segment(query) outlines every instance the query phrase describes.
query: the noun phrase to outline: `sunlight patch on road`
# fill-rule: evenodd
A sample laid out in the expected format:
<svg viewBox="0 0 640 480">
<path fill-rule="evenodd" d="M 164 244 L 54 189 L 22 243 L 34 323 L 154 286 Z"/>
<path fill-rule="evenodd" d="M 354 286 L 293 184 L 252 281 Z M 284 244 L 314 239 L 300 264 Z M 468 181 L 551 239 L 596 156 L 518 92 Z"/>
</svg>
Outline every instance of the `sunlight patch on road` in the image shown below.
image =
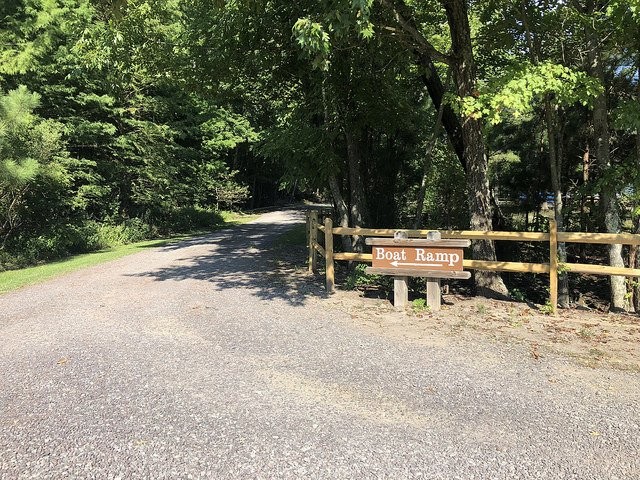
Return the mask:
<svg viewBox="0 0 640 480">
<path fill-rule="evenodd" d="M 289 372 L 285 373 L 271 369 L 263 369 L 259 373 L 265 379 L 277 390 L 284 391 L 294 395 L 304 402 L 319 403 L 352 415 L 357 416 L 377 424 L 398 425 L 407 425 L 417 428 L 424 428 L 441 420 L 429 416 L 396 399 L 378 394 L 371 394 L 357 389 L 356 387 L 338 383 L 328 383 L 312 378 Z"/>
</svg>

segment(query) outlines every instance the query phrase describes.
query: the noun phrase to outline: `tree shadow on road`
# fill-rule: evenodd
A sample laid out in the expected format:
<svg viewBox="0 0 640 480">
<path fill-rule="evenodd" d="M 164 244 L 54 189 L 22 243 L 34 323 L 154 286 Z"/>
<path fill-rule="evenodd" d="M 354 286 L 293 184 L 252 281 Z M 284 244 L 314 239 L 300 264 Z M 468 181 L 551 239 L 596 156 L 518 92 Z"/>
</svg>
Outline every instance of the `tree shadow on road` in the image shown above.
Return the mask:
<svg viewBox="0 0 640 480">
<path fill-rule="evenodd" d="M 138 273 L 132 275 L 162 281 L 198 280 L 210 283 L 215 290 L 236 289 L 250 289 L 254 295 L 263 300 L 283 299 L 292 305 L 301 306 L 311 297 L 326 297 L 321 281 L 311 281 L 306 269 L 305 260 L 306 249 L 304 245 L 284 245 L 279 241 L 287 231 L 300 226 L 300 219 L 296 221 L 281 223 L 250 223 L 162 247 L 160 251 L 184 252 L 184 256 L 180 257 L 169 266 Z"/>
</svg>

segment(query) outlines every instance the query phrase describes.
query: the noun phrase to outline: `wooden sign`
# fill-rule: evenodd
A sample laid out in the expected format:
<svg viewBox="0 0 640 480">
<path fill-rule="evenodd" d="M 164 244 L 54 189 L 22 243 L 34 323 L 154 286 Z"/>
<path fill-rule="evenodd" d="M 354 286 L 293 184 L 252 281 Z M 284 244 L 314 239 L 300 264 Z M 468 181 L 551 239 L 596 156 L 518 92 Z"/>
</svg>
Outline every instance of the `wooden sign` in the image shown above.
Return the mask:
<svg viewBox="0 0 640 480">
<path fill-rule="evenodd" d="M 430 270 L 459 271 L 463 270 L 463 249 L 456 249 L 421 247 L 402 247 L 374 246 L 372 250 L 373 259 L 372 266 L 379 268 L 410 268 Z"/>
<path fill-rule="evenodd" d="M 396 238 L 367 238 L 366 243 L 372 246 L 372 266 L 367 269 L 368 273 L 405 276 L 418 276 L 436 278 L 469 278 L 471 273 L 463 271 L 463 248 L 470 245 L 470 241 L 457 239 L 447 240 L 412 239 Z"/>
</svg>

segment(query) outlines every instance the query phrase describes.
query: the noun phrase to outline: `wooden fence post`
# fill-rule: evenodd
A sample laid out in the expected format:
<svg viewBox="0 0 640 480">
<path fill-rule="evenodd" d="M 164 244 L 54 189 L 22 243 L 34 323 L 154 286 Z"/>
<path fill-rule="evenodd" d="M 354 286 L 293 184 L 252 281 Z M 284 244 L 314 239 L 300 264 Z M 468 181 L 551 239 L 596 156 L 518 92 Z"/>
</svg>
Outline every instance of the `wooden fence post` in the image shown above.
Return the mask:
<svg viewBox="0 0 640 480">
<path fill-rule="evenodd" d="M 431 311 L 439 311 L 441 308 L 441 280 L 432 278 L 426 278 L 426 301 Z M 427 239 L 437 240 L 441 240 L 441 233 L 437 231 L 432 231 L 427 234 Z"/>
<path fill-rule="evenodd" d="M 327 217 L 324 222 L 325 232 L 325 259 L 326 287 L 327 293 L 333 293 L 335 290 L 334 253 L 333 244 L 333 223 L 331 218 Z"/>
<path fill-rule="evenodd" d="M 318 211 L 310 211 L 310 234 L 309 232 L 310 240 L 309 265 L 309 271 L 315 273 L 317 272 L 317 253 L 315 249 L 315 245 L 317 244 L 318 234 L 317 225 L 318 227 Z"/>
<path fill-rule="evenodd" d="M 550 249 L 550 303 L 552 312 L 555 316 L 557 312 L 558 298 L 558 237 L 557 222 L 553 219 L 549 219 Z"/>
<path fill-rule="evenodd" d="M 396 310 L 403 310 L 407 307 L 408 303 L 408 281 L 409 277 L 403 276 L 394 276 L 394 306 Z M 408 238 L 408 233 L 405 231 L 399 230 L 394 233 L 394 239 L 404 239 Z"/>
</svg>

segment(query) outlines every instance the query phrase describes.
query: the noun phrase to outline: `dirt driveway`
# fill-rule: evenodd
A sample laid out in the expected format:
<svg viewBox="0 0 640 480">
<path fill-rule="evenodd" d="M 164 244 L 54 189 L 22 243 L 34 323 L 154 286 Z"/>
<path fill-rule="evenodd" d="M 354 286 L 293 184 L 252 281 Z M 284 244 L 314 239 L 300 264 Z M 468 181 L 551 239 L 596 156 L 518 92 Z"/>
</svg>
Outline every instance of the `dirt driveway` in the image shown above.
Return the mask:
<svg viewBox="0 0 640 480">
<path fill-rule="evenodd" d="M 325 299 L 320 286 L 298 270 L 288 274 L 281 260 L 288 253 L 278 246 L 278 238 L 303 218 L 298 212 L 267 213 L 253 223 L 138 254 L 0 296 L 0 478 L 422 478 L 461 479 L 564 478 L 587 479 L 640 478 L 640 373 L 583 366 L 551 352 L 534 358 L 528 344 L 434 333 L 429 340 L 418 342 L 376 331 L 376 313 L 362 308 L 352 312 L 340 305 L 340 297 Z"/>
</svg>

